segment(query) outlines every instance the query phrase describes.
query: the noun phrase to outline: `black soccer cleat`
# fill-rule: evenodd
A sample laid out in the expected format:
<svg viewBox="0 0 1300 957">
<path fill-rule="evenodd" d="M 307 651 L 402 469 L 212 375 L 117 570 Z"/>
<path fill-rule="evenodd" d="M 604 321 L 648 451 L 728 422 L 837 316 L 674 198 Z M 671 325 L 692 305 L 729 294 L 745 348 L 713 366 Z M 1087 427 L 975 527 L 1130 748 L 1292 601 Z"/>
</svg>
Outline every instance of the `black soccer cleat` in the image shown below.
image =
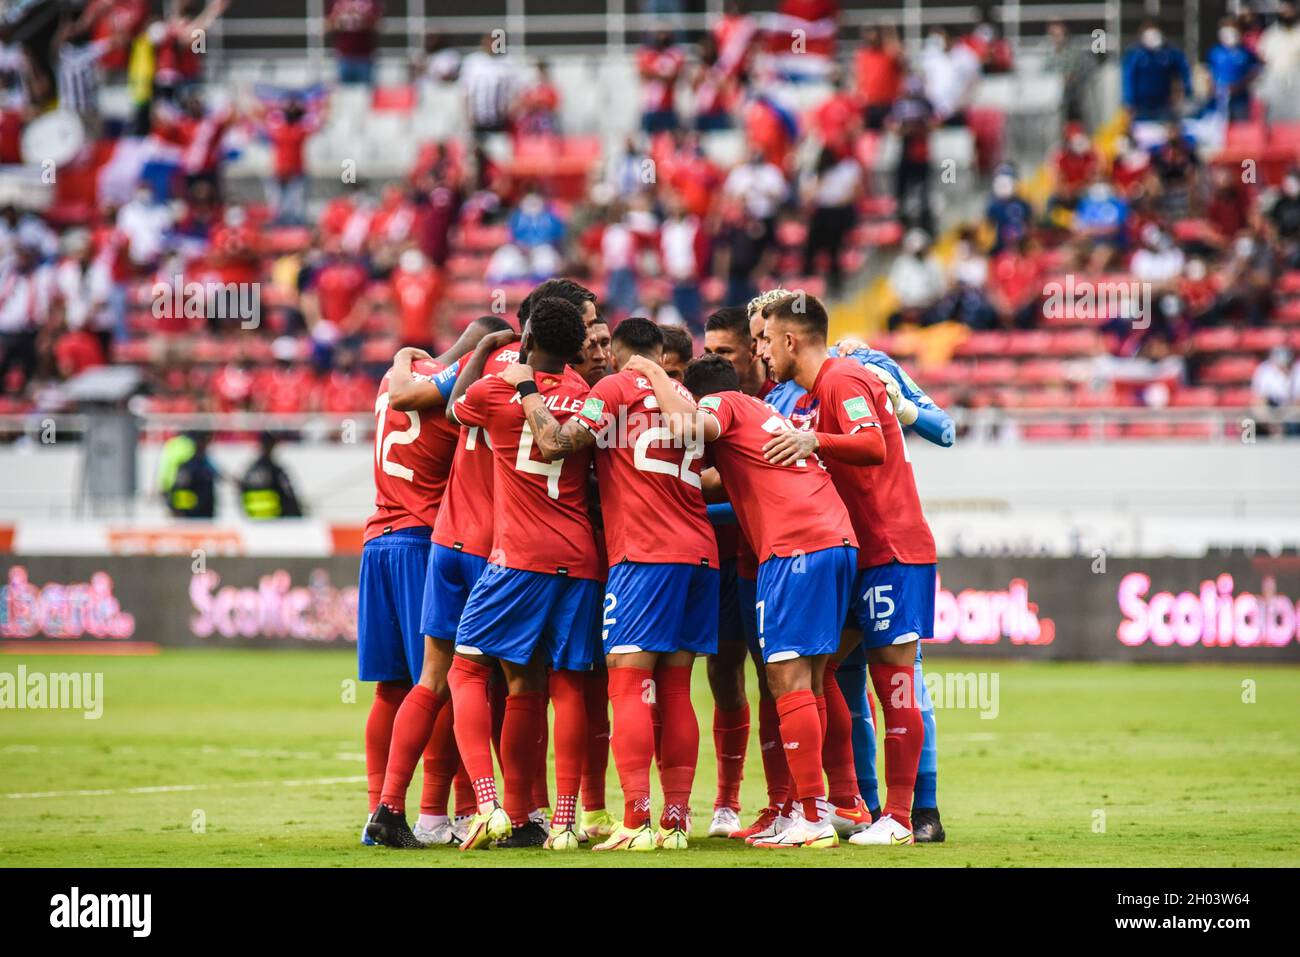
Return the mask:
<svg viewBox="0 0 1300 957">
<path fill-rule="evenodd" d="M 913 835 L 916 843 L 941 843 L 945 841 L 946 835 L 940 819 L 939 810 L 935 808 L 914 808 L 912 814 Z"/>
<path fill-rule="evenodd" d="M 514 828 L 510 836 L 497 842 L 493 846 L 497 848 L 521 848 L 542 847 L 548 835 L 547 829 L 537 822 L 530 820 L 526 824 Z"/>
<path fill-rule="evenodd" d="M 426 847 L 412 833 L 403 814 L 397 812 L 382 802 L 372 816 L 366 827 L 366 834 L 378 844 L 395 849 L 422 849 Z"/>
</svg>

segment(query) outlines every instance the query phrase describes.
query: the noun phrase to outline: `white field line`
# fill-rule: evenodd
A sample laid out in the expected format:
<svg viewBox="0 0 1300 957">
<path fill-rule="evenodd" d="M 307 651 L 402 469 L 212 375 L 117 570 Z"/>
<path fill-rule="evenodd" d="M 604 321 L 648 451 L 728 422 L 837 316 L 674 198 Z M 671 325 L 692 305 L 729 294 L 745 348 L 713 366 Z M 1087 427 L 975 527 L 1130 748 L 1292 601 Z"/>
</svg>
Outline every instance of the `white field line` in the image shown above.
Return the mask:
<svg viewBox="0 0 1300 957">
<path fill-rule="evenodd" d="M 299 779 L 288 779 L 208 784 L 192 784 L 148 786 L 114 789 L 98 789 L 8 793 L 3 796 L 8 799 L 41 799 L 140 794 L 152 794 L 240 788 L 300 787 L 363 783 L 368 779 L 363 775 L 352 776 Z"/>
</svg>

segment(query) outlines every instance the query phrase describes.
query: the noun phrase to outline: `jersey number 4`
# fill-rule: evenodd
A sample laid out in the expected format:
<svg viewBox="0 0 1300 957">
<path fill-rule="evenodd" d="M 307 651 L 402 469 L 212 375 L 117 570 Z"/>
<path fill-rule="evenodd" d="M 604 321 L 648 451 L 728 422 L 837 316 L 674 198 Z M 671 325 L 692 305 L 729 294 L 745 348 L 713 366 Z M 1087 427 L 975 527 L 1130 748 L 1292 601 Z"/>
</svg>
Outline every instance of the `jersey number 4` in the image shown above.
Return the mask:
<svg viewBox="0 0 1300 957">
<path fill-rule="evenodd" d="M 547 494 L 552 499 L 559 499 L 560 495 L 559 485 L 564 459 L 558 459 L 549 463 L 531 459 L 531 454 L 534 444 L 534 435 L 528 423 L 524 423 L 521 430 L 518 452 L 515 465 L 518 471 L 545 476 L 547 480 Z"/>
</svg>

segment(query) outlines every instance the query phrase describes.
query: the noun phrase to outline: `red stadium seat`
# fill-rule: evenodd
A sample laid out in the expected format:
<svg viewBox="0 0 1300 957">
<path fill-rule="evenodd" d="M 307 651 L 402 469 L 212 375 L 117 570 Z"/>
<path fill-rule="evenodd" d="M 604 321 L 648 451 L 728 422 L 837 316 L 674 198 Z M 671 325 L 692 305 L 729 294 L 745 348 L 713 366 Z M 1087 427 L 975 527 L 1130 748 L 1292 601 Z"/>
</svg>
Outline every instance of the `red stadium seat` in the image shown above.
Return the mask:
<svg viewBox="0 0 1300 957">
<path fill-rule="evenodd" d="M 1240 341 L 1240 348 L 1247 351 L 1258 352 L 1266 352 L 1276 346 L 1283 345 L 1287 342 L 1288 334 L 1287 329 L 1276 327 L 1265 327 L 1261 328 L 1249 328 L 1242 331 Z"/>
<path fill-rule="evenodd" d="M 1223 407 L 1247 407 L 1252 405 L 1254 401 L 1253 391 L 1248 387 L 1234 387 L 1218 390 L 1218 406 Z"/>
<path fill-rule="evenodd" d="M 1052 333 L 1044 331 L 1014 331 L 1007 334 L 1006 347 L 1006 352 L 1011 355 L 1031 357 L 1038 357 L 1050 354 L 1053 337 Z"/>
<path fill-rule="evenodd" d="M 1049 354 L 1062 357 L 1070 356 L 1091 355 L 1096 349 L 1098 342 L 1098 336 L 1096 332 L 1090 329 L 1077 329 L 1056 331 L 1050 334 Z"/>
<path fill-rule="evenodd" d="M 1236 329 L 1228 327 L 1216 327 L 1197 330 L 1192 337 L 1192 345 L 1196 350 L 1211 353 L 1223 353 L 1237 350 L 1240 337 Z"/>
<path fill-rule="evenodd" d="M 1074 439 L 1080 432 L 1075 425 L 1069 423 L 1029 423 L 1021 427 L 1021 435 L 1025 440 L 1034 441 L 1057 441 Z"/>
<path fill-rule="evenodd" d="M 1182 422 L 1173 423 L 1172 433 L 1174 437 L 1181 438 L 1202 440 L 1212 438 L 1214 434 L 1214 423 L 1210 420 Z"/>
<path fill-rule="evenodd" d="M 1295 295 L 1300 294 L 1300 271 L 1293 270 L 1283 273 L 1279 278 L 1277 287 L 1278 291 L 1285 295 Z"/>
<path fill-rule="evenodd" d="M 1247 356 L 1242 357 L 1227 357 L 1216 360 L 1206 367 L 1202 373 L 1201 380 L 1208 384 L 1235 384 L 1249 382 L 1258 363 L 1257 359 Z"/>
<path fill-rule="evenodd" d="M 1263 152 L 1267 145 L 1268 134 L 1264 124 L 1257 122 L 1238 122 L 1229 124 L 1226 131 L 1225 147 L 1233 149 Z"/>
<path fill-rule="evenodd" d="M 410 113 L 416 105 L 416 92 L 413 84 L 393 87 L 375 87 L 372 96 L 371 108 L 378 112 L 391 112 Z"/>
<path fill-rule="evenodd" d="M 1218 391 L 1209 387 L 1185 387 L 1175 391 L 1170 404 L 1175 407 L 1214 407 L 1218 400 Z"/>
</svg>

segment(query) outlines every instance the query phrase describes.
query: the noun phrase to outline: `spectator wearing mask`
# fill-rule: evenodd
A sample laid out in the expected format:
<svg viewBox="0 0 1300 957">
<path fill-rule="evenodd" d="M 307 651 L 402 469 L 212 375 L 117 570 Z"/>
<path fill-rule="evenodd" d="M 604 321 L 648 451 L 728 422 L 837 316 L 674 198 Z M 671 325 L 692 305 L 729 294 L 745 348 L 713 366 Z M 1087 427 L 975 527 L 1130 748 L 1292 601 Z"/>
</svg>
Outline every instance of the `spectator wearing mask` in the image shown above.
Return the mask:
<svg viewBox="0 0 1300 957">
<path fill-rule="evenodd" d="M 698 333 L 703 334 L 703 305 L 700 291 L 701 265 L 707 258 L 707 236 L 702 229 L 699 219 L 686 211 L 680 197 L 671 194 L 666 201 L 667 215 L 660 229 L 660 256 L 665 276 L 672 282 L 671 296 L 673 304 L 689 328 Z"/>
<path fill-rule="evenodd" d="M 1069 216 L 1057 221 L 1055 214 L 1058 210 L 1073 211 L 1086 187 L 1094 178 L 1101 167 L 1101 159 L 1080 123 L 1073 122 L 1066 125 L 1064 132 L 1065 145 L 1056 151 L 1052 159 L 1052 166 L 1054 177 L 1053 191 L 1048 204 L 1048 216 L 1068 228 Z"/>
<path fill-rule="evenodd" d="M 1216 303 L 1211 317 L 1217 321 L 1241 319 L 1254 328 L 1267 325 L 1273 307 L 1274 297 L 1273 287 L 1277 277 L 1277 264 L 1272 250 L 1249 230 L 1244 230 L 1234 240 L 1228 260 L 1217 270 L 1223 287 Z"/>
<path fill-rule="evenodd" d="M 1077 239 L 1075 261 L 1092 272 L 1102 272 L 1116 260 L 1126 247 L 1126 233 L 1129 215 L 1129 205 L 1116 194 L 1113 186 L 1099 172 L 1076 207 L 1073 227 Z"/>
<path fill-rule="evenodd" d="M 306 223 L 307 181 L 304 158 L 306 141 L 323 126 L 323 117 L 318 110 L 309 110 L 301 97 L 291 94 L 281 106 L 265 110 L 262 127 L 272 149 L 272 174 L 267 184 L 267 199 L 273 213 L 273 221 L 276 225 L 299 226 Z"/>
<path fill-rule="evenodd" d="M 1284 0 L 1278 6 L 1276 21 L 1263 32 L 1256 51 L 1265 63 L 1265 86 L 1271 86 L 1275 80 L 1292 80 L 1300 74 L 1300 19 L 1295 2 Z"/>
<path fill-rule="evenodd" d="M 923 82 L 919 76 L 911 75 L 904 80 L 903 95 L 896 101 L 887 121 L 887 126 L 896 133 L 900 142 L 899 162 L 895 172 L 895 195 L 897 211 L 904 224 L 932 234 L 934 226 L 930 193 L 931 160 L 930 145 L 930 134 L 936 122 L 935 112 L 923 92 Z"/>
<path fill-rule="evenodd" d="M 1279 346 L 1272 349 L 1268 355 L 1255 369 L 1251 381 L 1251 390 L 1257 417 L 1266 420 L 1279 412 L 1294 412 L 1300 404 L 1300 363 L 1292 364 L 1292 353 L 1285 347 Z M 1300 434 L 1300 421 L 1285 422 L 1282 427 L 1284 434 L 1291 435 Z"/>
<path fill-rule="evenodd" d="M 565 223 L 551 205 L 535 190 L 530 190 L 509 217 L 507 222 L 511 243 L 521 252 L 528 262 L 528 277 L 539 282 L 556 274 L 560 270 L 562 248 L 566 233 Z"/>
<path fill-rule="evenodd" d="M 992 183 L 992 197 L 986 209 L 985 218 L 992 229 L 994 237 L 991 253 L 996 255 L 1006 248 L 1013 246 L 1032 229 L 1033 213 L 1031 206 L 1018 192 L 1018 180 L 1013 167 L 1003 166 L 996 171 Z"/>
<path fill-rule="evenodd" d="M 636 269 L 636 238 L 625 222 L 625 209 L 620 202 L 611 203 L 607 212 L 605 225 L 600 237 L 599 248 L 599 260 L 601 272 L 607 277 L 606 301 L 614 316 L 621 318 L 631 315 L 639 306 Z"/>
<path fill-rule="evenodd" d="M 927 38 L 921 60 L 921 70 L 924 77 L 924 92 L 940 123 L 946 126 L 962 126 L 966 123 L 965 111 L 973 95 L 976 84 L 981 74 L 981 65 L 977 56 L 967 44 L 954 42 L 950 34 L 942 28 L 935 28 Z"/>
<path fill-rule="evenodd" d="M 1125 53 L 1122 62 L 1122 100 L 1136 122 L 1165 122 L 1173 118 L 1180 99 L 1191 95 L 1192 89 L 1190 70 L 1182 51 L 1166 44 L 1161 30 L 1154 20 L 1147 19 L 1142 23 L 1139 34 L 1139 42 Z"/>
<path fill-rule="evenodd" d="M 637 66 L 642 85 L 642 130 L 648 134 L 677 130 L 680 124 L 675 104 L 676 86 L 685 67 L 685 56 L 675 45 L 671 31 L 661 30 L 637 53 Z"/>
<path fill-rule="evenodd" d="M 1242 43 L 1241 31 L 1235 18 L 1226 17 L 1221 20 L 1218 32 L 1218 43 L 1208 51 L 1206 60 L 1213 84 L 1214 109 L 1225 113 L 1230 122 L 1249 120 L 1252 100 L 1251 86 L 1262 69 L 1262 60 Z"/>
<path fill-rule="evenodd" d="M 287 473 L 274 457 L 274 450 L 278 438 L 270 433 L 262 433 L 259 444 L 259 453 L 240 481 L 241 508 L 247 518 L 258 521 L 285 518 L 297 518 L 302 516 L 302 510 L 292 483 Z"/>
<path fill-rule="evenodd" d="M 942 265 L 929 249 L 929 236 L 921 230 L 911 230 L 905 235 L 900 254 L 892 264 L 888 277 L 888 286 L 898 302 L 898 308 L 887 322 L 891 331 L 903 325 L 927 325 L 936 320 L 934 310 L 947 289 Z"/>
<path fill-rule="evenodd" d="M 1290 269 L 1300 269 L 1300 170 L 1292 168 L 1283 177 L 1280 190 L 1276 195 L 1270 196 L 1265 208 L 1264 222 L 1279 250 L 1283 263 Z"/>
<path fill-rule="evenodd" d="M 560 134 L 559 110 L 560 102 L 559 92 L 551 77 L 549 63 L 544 59 L 538 61 L 536 67 L 537 74 L 534 82 L 520 93 L 516 108 L 517 112 L 516 131 L 519 135 L 536 136 Z"/>
<path fill-rule="evenodd" d="M 443 300 L 443 279 L 441 273 L 427 258 L 419 248 L 408 248 L 402 251 L 390 276 L 390 284 L 397 307 L 399 323 L 399 337 L 403 346 L 411 346 L 434 352 L 435 333 Z"/>
<path fill-rule="evenodd" d="M 769 242 L 774 234 L 776 215 L 789 194 L 789 186 L 780 168 L 766 159 L 758 149 L 752 149 L 745 161 L 732 169 L 723 185 L 723 192 L 726 197 L 742 202 L 748 215 L 764 225 L 764 243 Z"/>
</svg>

